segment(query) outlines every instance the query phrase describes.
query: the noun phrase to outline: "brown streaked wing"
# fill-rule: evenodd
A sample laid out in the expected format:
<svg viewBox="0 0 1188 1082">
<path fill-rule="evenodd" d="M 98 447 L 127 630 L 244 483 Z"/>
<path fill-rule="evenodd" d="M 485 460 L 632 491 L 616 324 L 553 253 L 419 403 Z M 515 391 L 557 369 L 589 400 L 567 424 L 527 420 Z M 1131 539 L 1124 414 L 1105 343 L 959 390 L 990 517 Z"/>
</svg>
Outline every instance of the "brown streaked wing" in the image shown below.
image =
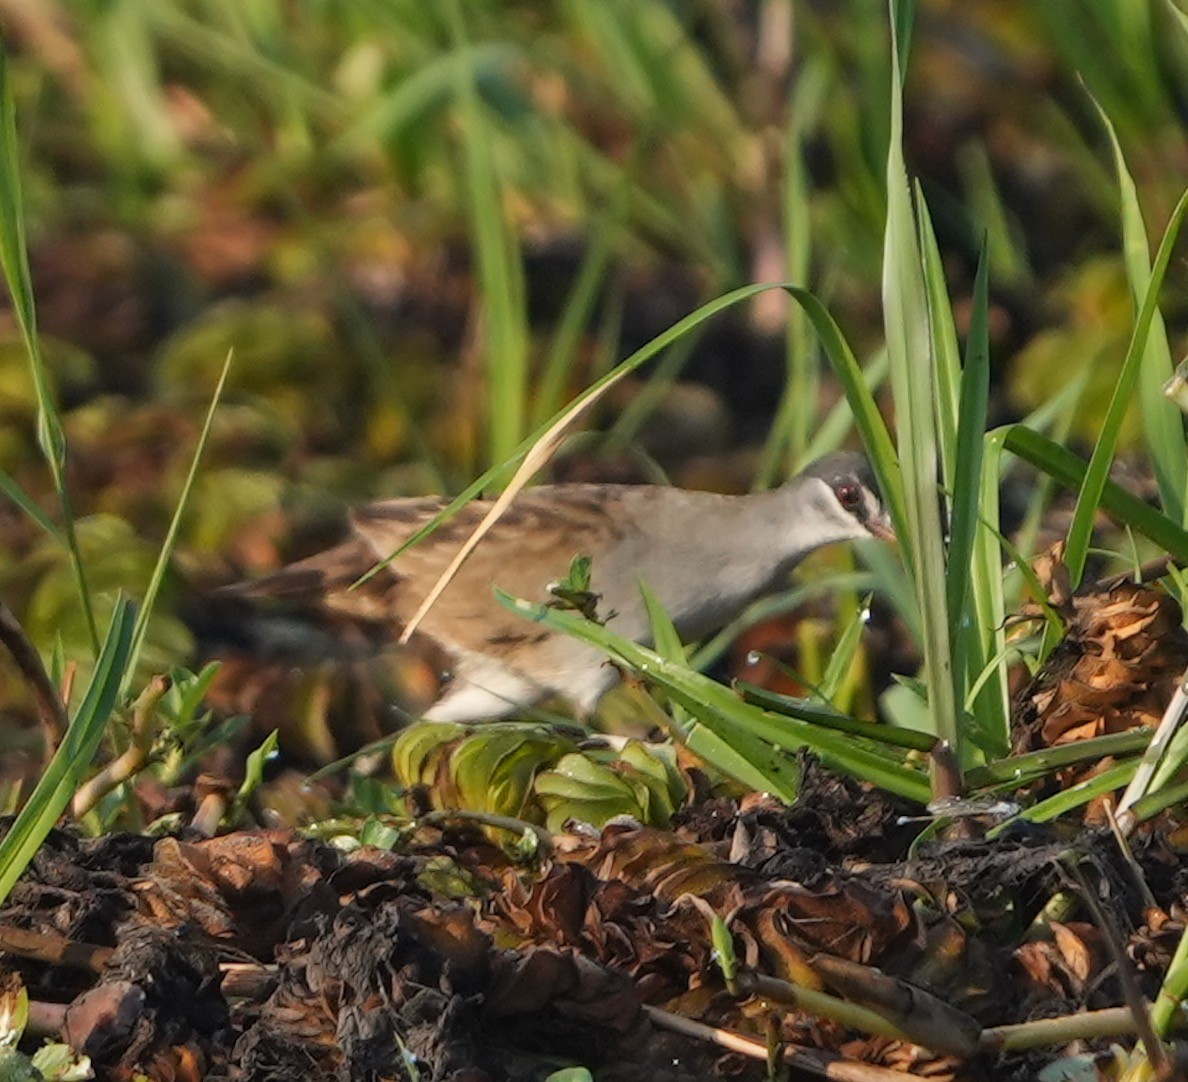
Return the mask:
<svg viewBox="0 0 1188 1082">
<path fill-rule="evenodd" d="M 580 554 L 592 555 L 597 569 L 599 553 L 621 536 L 626 527 L 610 509 L 617 501 L 620 486 L 567 485 L 542 487 L 522 494 L 479 544 L 422 622 L 422 630 L 457 649 L 476 650 L 498 655 L 541 640 L 540 629 L 504 609 L 492 595 L 495 583 L 514 595 L 538 601 L 546 600 L 548 582 L 564 577 L 573 558 Z M 396 603 L 401 621 L 408 619 L 489 508 L 489 503 L 469 504 L 465 520 L 457 524 L 457 536 L 447 541 L 435 534 L 400 556 L 394 566 L 407 583 Z"/>
</svg>

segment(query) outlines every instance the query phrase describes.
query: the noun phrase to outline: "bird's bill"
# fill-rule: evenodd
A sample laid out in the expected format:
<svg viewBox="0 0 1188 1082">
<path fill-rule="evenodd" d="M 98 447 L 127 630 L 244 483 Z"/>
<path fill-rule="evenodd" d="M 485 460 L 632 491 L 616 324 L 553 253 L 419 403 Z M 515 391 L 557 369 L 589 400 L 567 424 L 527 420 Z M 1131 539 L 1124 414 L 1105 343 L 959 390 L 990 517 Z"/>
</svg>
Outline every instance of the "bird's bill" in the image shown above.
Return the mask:
<svg viewBox="0 0 1188 1082">
<path fill-rule="evenodd" d="M 888 515 L 883 514 L 867 523 L 867 528 L 873 536 L 881 540 L 892 543 L 897 542 L 897 536 Z"/>
</svg>

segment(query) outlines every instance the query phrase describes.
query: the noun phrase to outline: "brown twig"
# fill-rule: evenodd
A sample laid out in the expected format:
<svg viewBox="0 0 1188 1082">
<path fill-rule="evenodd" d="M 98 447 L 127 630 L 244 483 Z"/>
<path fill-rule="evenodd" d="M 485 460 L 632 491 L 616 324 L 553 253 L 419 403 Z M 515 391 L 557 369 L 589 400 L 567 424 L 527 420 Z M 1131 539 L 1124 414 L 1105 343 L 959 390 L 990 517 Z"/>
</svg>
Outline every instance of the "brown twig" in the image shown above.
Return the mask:
<svg viewBox="0 0 1188 1082">
<path fill-rule="evenodd" d="M 69 727 L 69 719 L 62 701 L 47 674 L 37 651 L 27 637 L 10 609 L 0 600 L 0 640 L 8 650 L 26 682 L 34 699 L 46 741 L 46 763 L 51 758 Z"/>
<path fill-rule="evenodd" d="M 131 742 L 128 748 L 76 791 L 71 805 L 74 818 L 79 819 L 98 804 L 104 795 L 137 775 L 149 763 L 156 734 L 156 709 L 172 684 L 166 676 L 158 675 L 149 682 L 133 704 L 131 712 L 132 722 Z"/>
<path fill-rule="evenodd" d="M 115 951 L 111 948 L 72 940 L 50 930 L 33 931 L 0 923 L 0 950 L 9 953 L 53 965 L 60 965 L 99 973 Z"/>
<path fill-rule="evenodd" d="M 1171 1063 L 1166 1049 L 1154 1030 L 1147 1006 L 1140 993 L 1130 960 L 1123 949 L 1117 928 L 1091 888 L 1074 858 L 1064 861 L 1064 869 L 1077 886 L 1080 898 L 1090 911 L 1112 957 L 1125 1004 L 1133 1019 L 1134 1030 L 1156 1078 L 1162 1079 L 1170 1077 Z"/>
<path fill-rule="evenodd" d="M 784 1064 L 794 1069 L 831 1082 L 904 1082 L 904 1073 L 840 1057 L 830 1053 L 784 1043 L 779 1046 Z M 714 1044 L 745 1056 L 767 1062 L 769 1058 L 769 1050 L 766 1043 L 733 1031 L 710 1026 L 645 1004 L 642 1009 L 653 1023 L 659 1027 Z"/>
<path fill-rule="evenodd" d="M 26 1036 L 39 1037 L 58 1037 L 64 1028 L 68 1005 L 36 1000 L 29 1000 L 25 1032 Z"/>
</svg>

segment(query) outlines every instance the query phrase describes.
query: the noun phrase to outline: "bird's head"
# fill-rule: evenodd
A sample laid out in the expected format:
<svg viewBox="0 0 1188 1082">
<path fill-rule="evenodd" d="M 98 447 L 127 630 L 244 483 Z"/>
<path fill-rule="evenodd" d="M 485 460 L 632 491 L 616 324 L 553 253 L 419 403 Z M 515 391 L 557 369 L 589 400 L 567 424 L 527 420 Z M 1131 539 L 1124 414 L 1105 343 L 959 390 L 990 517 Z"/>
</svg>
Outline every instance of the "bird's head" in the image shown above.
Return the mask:
<svg viewBox="0 0 1188 1082">
<path fill-rule="evenodd" d="M 827 534 L 830 540 L 853 540 L 871 537 L 889 541 L 895 541 L 895 535 L 889 515 L 880 495 L 869 461 L 861 453 L 844 451 L 828 455 L 812 463 L 797 478 L 805 493 L 823 534 Z"/>
</svg>

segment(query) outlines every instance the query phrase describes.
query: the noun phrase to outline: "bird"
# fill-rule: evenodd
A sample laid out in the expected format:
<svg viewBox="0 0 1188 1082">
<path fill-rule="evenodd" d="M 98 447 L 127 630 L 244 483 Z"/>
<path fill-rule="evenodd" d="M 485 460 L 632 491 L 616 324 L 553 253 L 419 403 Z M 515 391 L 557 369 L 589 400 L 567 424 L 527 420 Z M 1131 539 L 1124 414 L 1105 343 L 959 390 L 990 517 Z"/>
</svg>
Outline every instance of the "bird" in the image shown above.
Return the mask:
<svg viewBox="0 0 1188 1082">
<path fill-rule="evenodd" d="M 823 545 L 869 538 L 894 540 L 894 532 L 866 456 L 845 451 L 824 456 L 778 488 L 735 496 L 656 485 L 566 483 L 533 487 L 518 494 L 417 626 L 411 642 L 429 651 L 441 673 L 436 699 L 418 714 L 427 721 L 468 723 L 505 717 L 555 698 L 567 699 L 579 717 L 588 716 L 620 675 L 597 648 L 511 612 L 497 601 L 494 586 L 525 600 L 549 604 L 576 557 L 590 560 L 589 598 L 610 631 L 637 642 L 650 643 L 651 625 L 639 587 L 645 582 L 667 611 L 683 641 L 693 641 L 723 627 L 755 600 L 779 588 L 795 565 Z M 448 505 L 445 497 L 412 497 L 378 501 L 354 509 L 345 541 L 258 580 L 232 585 L 231 592 L 285 614 L 321 615 L 334 627 L 353 626 L 356 644 L 373 651 L 396 647 L 413 613 L 490 508 L 488 500 L 472 500 L 426 537 L 374 571 Z"/>
</svg>

